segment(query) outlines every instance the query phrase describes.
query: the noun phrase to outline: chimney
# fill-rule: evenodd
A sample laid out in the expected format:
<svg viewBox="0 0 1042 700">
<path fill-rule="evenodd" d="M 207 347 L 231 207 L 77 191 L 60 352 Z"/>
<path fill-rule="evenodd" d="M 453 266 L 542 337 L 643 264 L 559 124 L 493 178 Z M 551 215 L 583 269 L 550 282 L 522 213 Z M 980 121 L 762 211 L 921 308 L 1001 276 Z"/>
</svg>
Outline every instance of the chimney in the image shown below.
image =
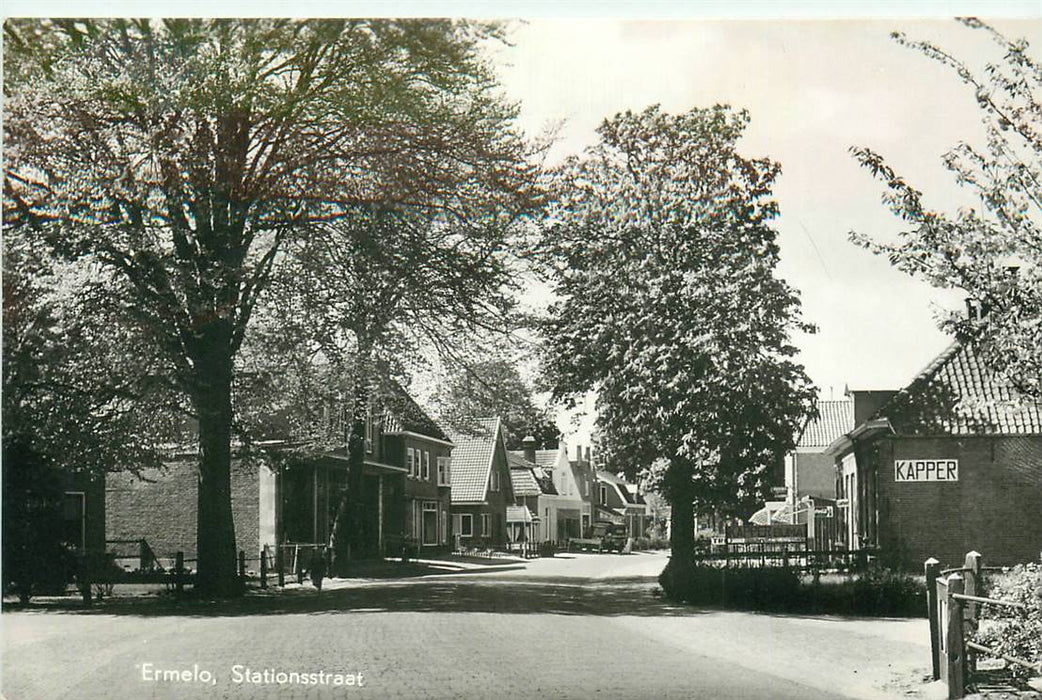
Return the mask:
<svg viewBox="0 0 1042 700">
<path fill-rule="evenodd" d="M 529 435 L 522 439 L 522 447 L 525 459 L 534 464 L 536 460 L 535 456 L 536 450 L 536 441 L 534 437 Z"/>
<path fill-rule="evenodd" d="M 585 449 L 585 460 L 588 464 L 592 464 L 591 459 L 591 455 L 590 448 L 588 445 Z"/>
<path fill-rule="evenodd" d="M 581 444 L 577 444 L 576 449 L 576 461 L 581 463 L 582 459 L 582 448 Z"/>
<path fill-rule="evenodd" d="M 967 318 L 972 321 L 978 321 L 982 319 L 981 305 L 979 301 L 968 296 L 965 301 Z"/>
</svg>

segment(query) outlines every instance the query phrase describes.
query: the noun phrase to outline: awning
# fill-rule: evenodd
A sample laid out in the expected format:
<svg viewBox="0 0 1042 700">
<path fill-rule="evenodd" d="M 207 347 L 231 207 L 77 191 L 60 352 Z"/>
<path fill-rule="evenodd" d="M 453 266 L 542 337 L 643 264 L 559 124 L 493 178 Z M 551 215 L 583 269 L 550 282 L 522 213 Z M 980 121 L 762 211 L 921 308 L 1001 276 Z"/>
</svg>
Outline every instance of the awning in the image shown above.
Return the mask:
<svg viewBox="0 0 1042 700">
<path fill-rule="evenodd" d="M 506 521 L 508 523 L 529 523 L 533 522 L 534 518 L 530 510 L 524 506 L 507 506 Z"/>
</svg>

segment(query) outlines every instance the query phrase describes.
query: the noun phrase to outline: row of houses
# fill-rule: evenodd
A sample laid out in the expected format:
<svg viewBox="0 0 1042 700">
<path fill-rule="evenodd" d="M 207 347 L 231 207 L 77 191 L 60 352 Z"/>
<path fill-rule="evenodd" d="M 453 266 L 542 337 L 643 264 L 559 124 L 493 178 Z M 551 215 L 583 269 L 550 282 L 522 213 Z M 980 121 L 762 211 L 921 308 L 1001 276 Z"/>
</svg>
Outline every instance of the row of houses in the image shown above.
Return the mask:
<svg viewBox="0 0 1042 700">
<path fill-rule="evenodd" d="M 952 343 L 902 390 L 848 390 L 843 400 L 819 402 L 819 416 L 807 425 L 785 465 L 785 498 L 767 504 L 757 515 L 760 522 L 806 523 L 808 537 L 818 548 L 872 549 L 894 565 L 911 570 L 920 569 L 924 560 L 934 556 L 944 563 L 959 562 L 971 549 L 982 553 L 991 564 L 1004 565 L 1037 560 L 1042 550 L 1042 405 L 1018 394 L 1008 382 L 985 366 L 975 351 L 972 341 Z"/>
<path fill-rule="evenodd" d="M 648 507 L 638 489 L 622 478 L 594 468 L 589 448 L 577 447 L 574 459 L 563 442 L 550 449 L 538 449 L 534 439 L 526 438 L 520 450 L 508 450 L 503 423 L 496 417 L 479 419 L 457 433 L 444 430 L 399 386 L 373 410 L 365 423 L 364 456 L 360 498 L 351 501 L 358 510 L 350 558 L 367 559 L 397 555 L 403 550 L 427 555 L 459 549 L 501 549 L 523 542 L 565 544 L 569 539 L 587 536 L 595 520 L 607 520 L 626 525 L 634 538 L 644 535 L 649 522 Z M 283 442 L 273 441 L 259 454 L 233 460 L 231 479 L 232 509 L 238 548 L 254 559 L 260 551 L 301 550 L 330 543 L 348 486 L 350 460 L 344 447 L 320 454 L 296 455 Z M 143 540 L 161 561 L 180 551 L 190 563 L 196 553 L 197 460 L 195 453 L 172 454 L 165 468 L 140 474 L 112 473 L 73 492 L 66 514 L 72 544 L 93 548 L 134 550 Z"/>
</svg>

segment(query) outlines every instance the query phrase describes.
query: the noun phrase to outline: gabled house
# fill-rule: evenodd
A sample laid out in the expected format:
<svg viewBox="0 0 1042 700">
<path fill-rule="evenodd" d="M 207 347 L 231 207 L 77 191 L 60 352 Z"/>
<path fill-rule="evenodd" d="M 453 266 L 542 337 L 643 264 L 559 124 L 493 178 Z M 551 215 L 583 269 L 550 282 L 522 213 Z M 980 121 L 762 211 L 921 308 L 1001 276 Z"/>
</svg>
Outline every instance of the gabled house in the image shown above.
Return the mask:
<svg viewBox="0 0 1042 700">
<path fill-rule="evenodd" d="M 796 449 L 785 458 L 785 483 L 790 504 L 795 503 L 806 497 L 825 499 L 835 499 L 836 484 L 834 462 L 826 450 L 832 442 L 854 428 L 854 402 L 850 398 L 842 400 L 822 400 L 817 402 L 818 416 L 806 423 L 797 440 Z"/>
<path fill-rule="evenodd" d="M 634 538 L 643 537 L 648 525 L 648 507 L 636 486 L 631 484 L 621 477 L 599 469 L 596 473 L 598 501 L 595 512 L 595 520 L 603 520 L 625 525 L 629 536 Z"/>
<path fill-rule="evenodd" d="M 583 498 L 583 493 L 590 494 L 591 484 L 583 478 L 582 470 L 570 463 L 564 443 L 560 443 L 556 449 L 536 449 L 535 439 L 527 436 L 522 442 L 523 449 L 511 452 L 513 458 L 531 466 L 541 487 L 542 494 L 538 500 L 539 540 L 562 543 L 571 538 L 580 538 L 591 522 L 592 509 L 591 502 Z"/>
<path fill-rule="evenodd" d="M 504 435 L 501 421 L 498 417 L 477 419 L 468 431 L 450 435 L 454 446 L 452 465 L 451 508 L 454 533 L 461 547 L 498 547 L 507 543 L 507 506 L 515 505 Z"/>
<path fill-rule="evenodd" d="M 507 458 L 510 469 L 510 479 L 515 503 L 508 506 L 506 518 L 508 533 L 508 539 L 511 543 L 532 542 L 540 542 L 545 540 L 543 533 L 544 527 L 539 517 L 541 500 L 547 489 L 554 490 L 547 476 L 537 477 L 536 470 L 542 471 L 537 466 L 518 456 L 516 452 L 508 452 Z"/>
<path fill-rule="evenodd" d="M 945 565 L 961 561 L 968 550 L 981 552 L 989 564 L 1007 564 L 1035 560 L 1042 545 L 1042 405 L 1017 394 L 1008 382 L 988 369 L 978 357 L 971 342 L 955 342 L 943 352 L 906 387 L 898 392 L 853 392 L 855 427 L 832 442 L 828 451 L 834 459 L 842 537 L 849 548 L 873 547 L 889 562 L 910 570 L 921 570 L 925 558 L 936 557 Z"/>
<path fill-rule="evenodd" d="M 449 491 L 451 444 L 446 435 L 397 384 L 376 395 L 365 428 L 358 530 L 353 539 L 352 560 L 399 554 L 403 543 L 412 538 L 420 549 L 447 548 L 452 540 L 449 516 Z M 293 454 L 285 441 L 272 441 L 256 450 L 249 459 L 234 458 L 231 475 L 232 506 L 237 549 L 244 551 L 253 569 L 263 549 L 274 563 L 280 549 L 285 556 L 285 566 L 291 571 L 299 560 L 306 561 L 311 549 L 331 544 L 340 507 L 349 484 L 349 458 L 345 447 L 319 454 Z M 164 469 L 145 473 L 146 481 L 119 474 L 109 478 L 106 487 L 106 536 L 109 542 L 145 540 L 162 565 L 172 561 L 175 553 L 180 550 L 191 565 L 196 552 L 197 460 L 194 450 L 172 454 Z"/>
</svg>

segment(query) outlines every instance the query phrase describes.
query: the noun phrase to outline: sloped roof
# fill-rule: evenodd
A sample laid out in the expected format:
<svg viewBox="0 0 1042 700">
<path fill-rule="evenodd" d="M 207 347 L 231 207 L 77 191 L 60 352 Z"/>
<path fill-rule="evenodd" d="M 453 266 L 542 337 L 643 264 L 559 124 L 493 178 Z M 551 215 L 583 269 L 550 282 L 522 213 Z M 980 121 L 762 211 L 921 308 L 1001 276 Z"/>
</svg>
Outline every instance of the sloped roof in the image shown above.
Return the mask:
<svg viewBox="0 0 1042 700">
<path fill-rule="evenodd" d="M 595 473 L 598 479 L 612 484 L 616 489 L 623 501 L 627 503 L 636 503 L 634 496 L 630 492 L 628 488 L 629 484 L 625 479 L 609 472 L 600 470 Z"/>
<path fill-rule="evenodd" d="M 814 420 L 808 421 L 797 443 L 797 447 L 826 447 L 839 437 L 854 429 L 854 405 L 852 400 L 829 400 L 827 401 L 818 401 L 817 406 L 819 414 Z"/>
<path fill-rule="evenodd" d="M 506 522 L 518 522 L 529 523 L 533 522 L 535 518 L 530 510 L 525 506 L 507 506 L 506 513 Z"/>
<path fill-rule="evenodd" d="M 449 437 L 442 429 L 418 404 L 398 382 L 391 382 L 388 386 L 382 387 L 376 402 L 381 408 L 387 411 L 385 422 L 385 431 L 390 432 L 407 431 L 449 442 Z"/>
<path fill-rule="evenodd" d="M 535 463 L 541 467 L 553 467 L 558 463 L 559 449 L 535 450 Z"/>
<path fill-rule="evenodd" d="M 548 495 L 559 495 L 555 485 L 550 471 L 539 466 L 532 470 L 535 477 L 543 494 Z"/>
<path fill-rule="evenodd" d="M 517 467 L 511 465 L 510 473 L 513 492 L 516 497 L 522 497 L 539 496 L 542 492 L 533 472 L 531 468 L 523 467 Z"/>
<path fill-rule="evenodd" d="M 974 351 L 972 343 L 956 341 L 943 352 L 907 386 L 881 407 L 873 417 L 888 419 L 895 433 L 902 435 L 1031 435 L 1042 434 L 1042 405 L 1018 394 L 1009 382 L 986 367 Z"/>
<path fill-rule="evenodd" d="M 497 443 L 501 440 L 501 424 L 499 418 L 483 418 L 475 421 L 473 435 L 453 434 L 449 437 L 455 446 L 452 452 L 452 469 L 451 502 L 484 502 Z"/>
</svg>

